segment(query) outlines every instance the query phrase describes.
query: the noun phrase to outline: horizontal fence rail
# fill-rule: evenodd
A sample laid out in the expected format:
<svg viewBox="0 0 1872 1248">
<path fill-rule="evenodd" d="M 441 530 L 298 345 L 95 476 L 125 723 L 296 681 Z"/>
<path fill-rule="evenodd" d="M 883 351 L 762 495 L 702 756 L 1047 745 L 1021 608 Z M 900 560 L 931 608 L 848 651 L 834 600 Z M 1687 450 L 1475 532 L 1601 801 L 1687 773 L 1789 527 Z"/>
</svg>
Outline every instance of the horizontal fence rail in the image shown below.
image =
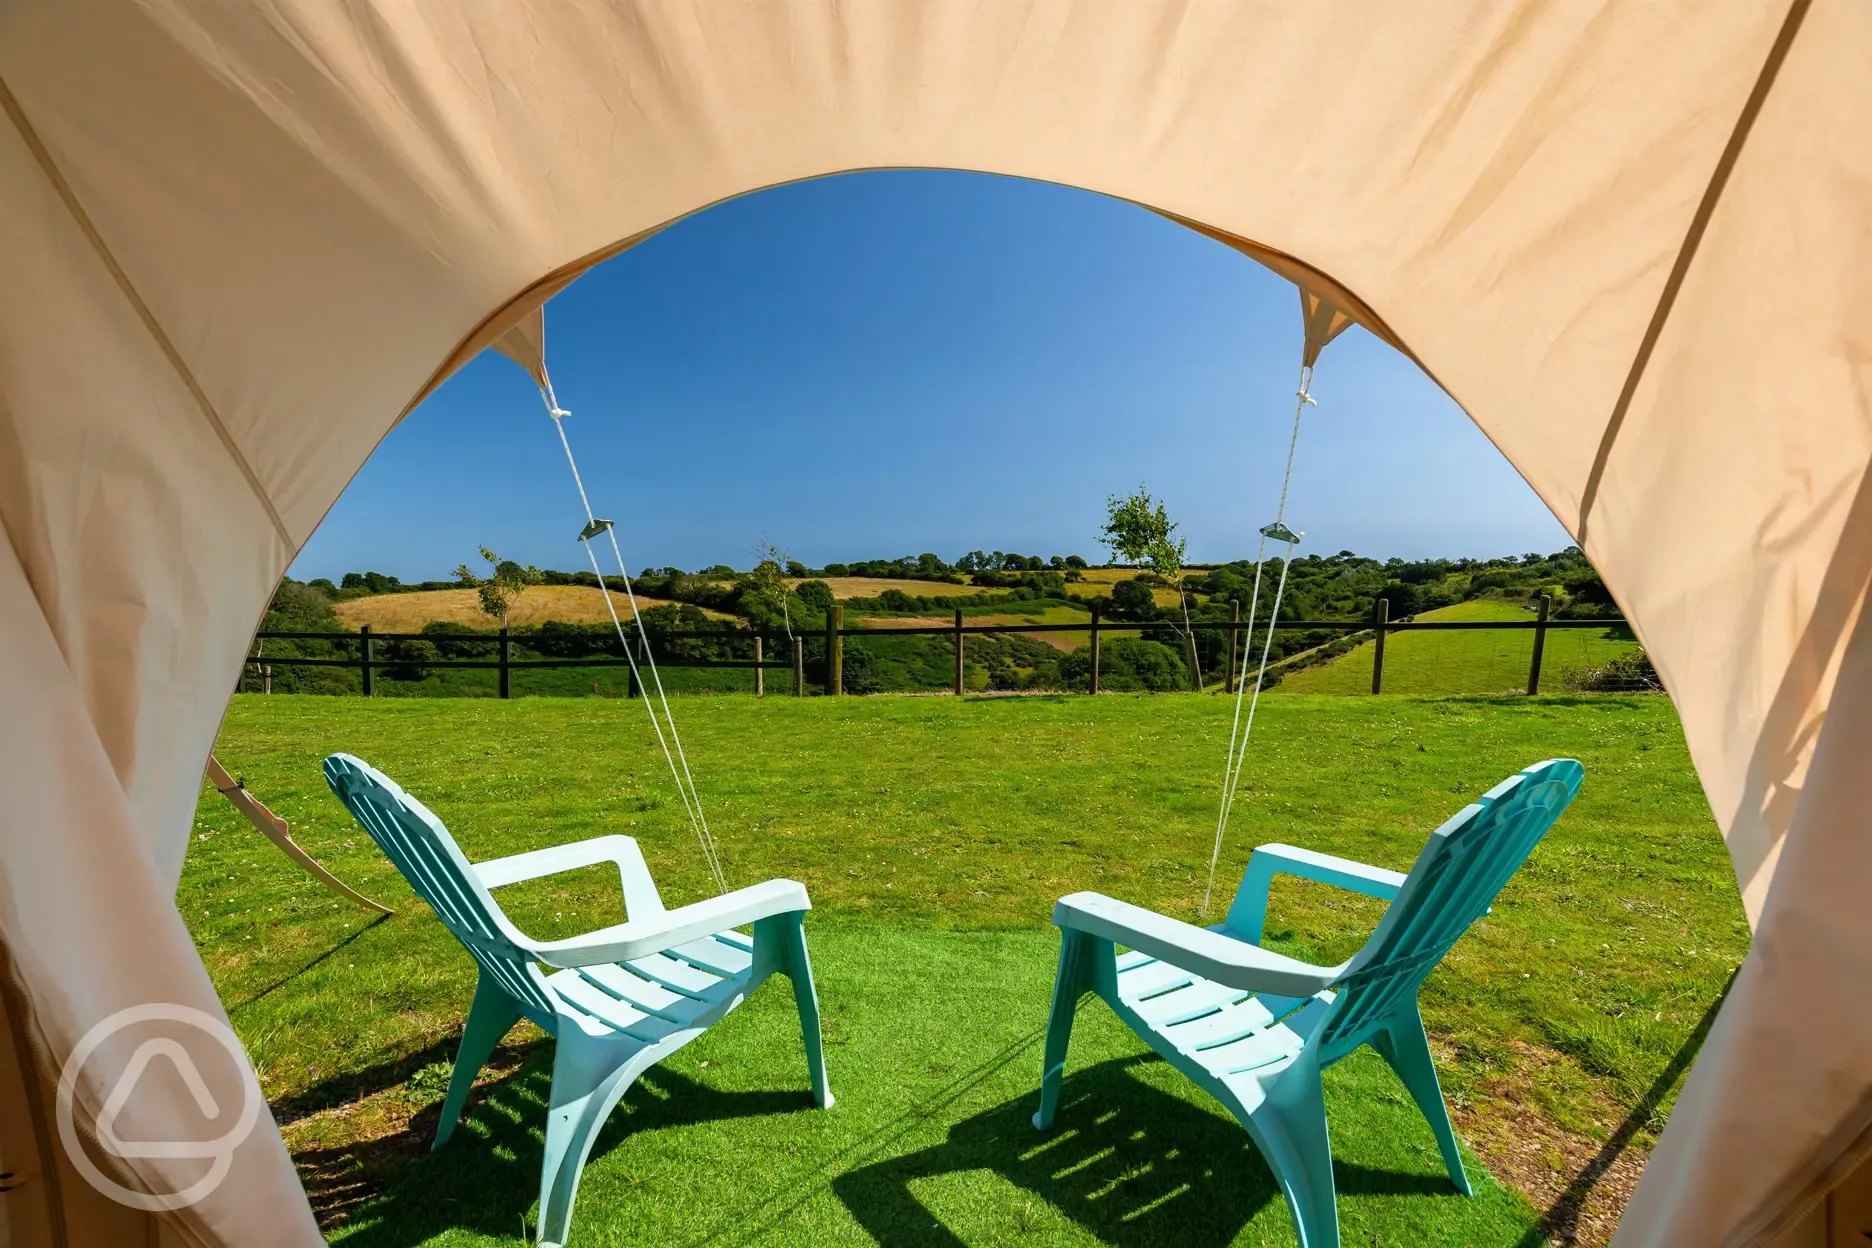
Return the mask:
<svg viewBox="0 0 1872 1248">
<path fill-rule="evenodd" d="M 959 610 L 952 625 L 845 627 L 841 603 L 828 612 L 826 628 L 789 637 L 750 630 L 673 630 L 655 635 L 656 650 L 688 640 L 743 644 L 751 648 L 755 658 L 686 658 L 677 654 L 657 653 L 656 667 L 675 669 L 736 669 L 754 672 L 756 692 L 764 692 L 764 672 L 792 670 L 794 695 L 805 696 L 804 643 L 809 637 L 823 648 L 817 660 L 824 667 L 823 692 L 841 695 L 845 639 L 944 635 L 954 639 L 955 693 L 964 693 L 964 640 L 969 637 L 1048 634 L 1085 634 L 1089 642 L 1090 670 L 1085 692 L 1099 693 L 1100 636 L 1151 629 L 1228 635 L 1225 690 L 1232 693 L 1242 634 L 1315 632 L 1343 634 L 1333 645 L 1368 633 L 1373 643 L 1372 693 L 1382 693 L 1387 637 L 1411 632 L 1488 631 L 1533 633 L 1526 692 L 1538 693 L 1547 633 L 1557 630 L 1587 629 L 1603 631 L 1629 628 L 1622 618 L 1549 619 L 1547 599 L 1542 598 L 1536 619 L 1495 621 L 1389 620 L 1387 600 L 1378 600 L 1370 618 L 1350 620 L 1284 619 L 1279 621 L 1230 619 L 1183 621 L 1170 617 L 1139 621 L 1106 618 L 1096 605 L 1085 623 L 965 624 Z M 378 673 L 407 668 L 497 671 L 499 697 L 511 697 L 511 671 L 539 669 L 618 669 L 646 665 L 642 639 L 632 638 L 628 655 L 616 654 L 617 644 L 606 639 L 513 634 L 508 628 L 489 634 L 375 632 L 368 625 L 355 632 L 268 630 L 254 634 L 260 652 L 248 655 L 246 665 L 261 674 L 270 692 L 272 667 L 341 668 L 359 671 L 364 696 L 373 696 Z M 330 657 L 264 654 L 265 642 L 314 641 L 355 648 L 355 656 Z M 541 644 L 614 651 L 597 657 L 515 658 L 512 652 L 516 642 L 535 649 Z M 428 642 L 438 652 L 432 656 L 383 655 L 375 649 L 378 643 Z M 640 696 L 636 670 L 632 671 L 628 697 Z M 1194 678 L 1195 639 L 1186 633 Z M 1290 655 L 1276 661 L 1271 671 L 1301 656 Z"/>
</svg>

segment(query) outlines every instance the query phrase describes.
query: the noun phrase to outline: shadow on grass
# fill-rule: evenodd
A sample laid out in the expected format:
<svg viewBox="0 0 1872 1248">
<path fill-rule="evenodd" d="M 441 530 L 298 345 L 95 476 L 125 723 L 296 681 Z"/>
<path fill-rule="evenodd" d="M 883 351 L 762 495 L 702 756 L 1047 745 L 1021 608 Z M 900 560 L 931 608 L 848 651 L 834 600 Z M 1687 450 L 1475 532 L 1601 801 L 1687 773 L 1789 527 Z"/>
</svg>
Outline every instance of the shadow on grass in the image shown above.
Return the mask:
<svg viewBox="0 0 1872 1248">
<path fill-rule="evenodd" d="M 355 1071 L 341 1072 L 312 1085 L 299 1093 L 269 1102 L 269 1107 L 277 1124 L 283 1128 L 324 1110 L 357 1102 L 405 1083 L 420 1070 L 437 1063 L 452 1064 L 461 1040 L 458 1033 L 440 1039 L 420 1050 Z M 497 1051 L 496 1059 L 513 1051 L 504 1047 Z"/>
<path fill-rule="evenodd" d="M 498 1050 L 492 1064 L 511 1063 L 508 1072 L 478 1086 L 450 1143 L 428 1157 L 440 1114 L 440 1101 L 418 1110 L 402 1131 L 334 1149 L 302 1151 L 294 1157 L 321 1221 L 329 1222 L 380 1193 L 357 1226 L 346 1226 L 344 1242 L 364 1248 L 402 1248 L 454 1229 L 531 1239 L 527 1220 L 538 1195 L 545 1117 L 551 1084 L 552 1043 L 541 1041 L 523 1048 Z M 592 1165 L 631 1134 L 734 1118 L 794 1113 L 815 1107 L 807 1090 L 723 1092 L 660 1065 L 642 1074 L 613 1113 L 591 1152 Z M 452 1054 L 459 1040 L 454 1037 L 395 1064 L 399 1069 L 418 1069 L 440 1049 Z"/>
<path fill-rule="evenodd" d="M 1031 1049 L 1038 1035 L 1022 1038 L 829 1157 L 823 1155 L 771 1181 L 766 1192 L 736 1206 L 690 1241 L 739 1245 L 779 1235 L 783 1223 L 828 1188 L 882 1248 L 955 1248 L 964 1241 L 921 1201 L 913 1188 L 930 1177 L 978 1171 L 992 1173 L 1069 1217 L 1104 1243 L 1124 1247 L 1222 1248 L 1267 1205 L 1283 1201 L 1266 1163 L 1233 1120 L 1137 1079 L 1135 1068 L 1158 1061 L 1152 1054 L 1108 1060 L 1068 1076 L 1055 1129 L 1041 1134 L 1032 1125 L 1037 1088 L 953 1124 L 942 1142 L 904 1155 L 891 1153 L 904 1138 Z M 398 1248 L 452 1231 L 525 1238 L 538 1187 L 543 1119 L 551 1077 L 549 1043 L 497 1052 L 494 1065 L 507 1069 L 478 1088 L 454 1140 L 432 1158 L 427 1156 L 440 1104 L 418 1110 L 402 1131 L 333 1149 L 303 1151 L 295 1156 L 309 1194 L 326 1224 L 363 1205 L 358 1220 L 342 1227 L 342 1242 L 362 1248 Z M 592 1165 L 631 1134 L 729 1119 L 801 1113 L 813 1107 L 806 1091 L 723 1092 L 663 1067 L 654 1067 L 635 1084 L 593 1148 Z M 1446 1195 L 1459 1200 L 1445 1176 L 1392 1171 L 1338 1161 L 1334 1171 L 1341 1194 Z M 1019 1201 L 999 1221 L 1012 1228 L 1041 1234 L 1046 1216 L 1033 1202 Z M 395 1065 L 419 1069 L 428 1050 Z"/>
<path fill-rule="evenodd" d="M 277 979 L 252 995 L 227 1008 L 230 1016 L 245 1008 L 255 1004 L 327 960 L 379 925 L 393 916 L 385 914 L 379 914 L 354 931 L 350 933 L 297 969 Z"/>
<path fill-rule="evenodd" d="M 1266 1163 L 1235 1122 L 1142 1082 L 1130 1072 L 1154 1056 L 1111 1059 L 1067 1077 L 1062 1090 L 1062 1105 L 1053 1130 L 1042 1134 L 1032 1126 L 1037 1090 L 953 1125 L 943 1143 L 846 1172 L 831 1184 L 840 1201 L 883 1248 L 956 1248 L 964 1242 L 919 1200 L 912 1185 L 936 1175 L 987 1170 L 1045 1202 L 1109 1245 L 1176 1245 L 1180 1248 L 1222 1248 L 1265 1206 L 1283 1200 Z M 1446 1177 L 1389 1172 L 1340 1162 L 1335 1167 L 1338 1188 L 1344 1194 L 1445 1194 L 1457 1197 Z M 1033 1234 L 1042 1229 L 1039 1211 L 1024 1203 L 1010 1210 L 1003 1224 Z"/>
<path fill-rule="evenodd" d="M 1601 1149 L 1514 1248 L 1543 1248 L 1545 1244 L 1570 1245 L 1578 1243 L 1580 1222 L 1589 1197 L 1641 1129 L 1652 1123 L 1666 1096 L 1687 1071 L 1703 1045 L 1740 971 L 1738 966 L 1669 1063 Z"/>
</svg>

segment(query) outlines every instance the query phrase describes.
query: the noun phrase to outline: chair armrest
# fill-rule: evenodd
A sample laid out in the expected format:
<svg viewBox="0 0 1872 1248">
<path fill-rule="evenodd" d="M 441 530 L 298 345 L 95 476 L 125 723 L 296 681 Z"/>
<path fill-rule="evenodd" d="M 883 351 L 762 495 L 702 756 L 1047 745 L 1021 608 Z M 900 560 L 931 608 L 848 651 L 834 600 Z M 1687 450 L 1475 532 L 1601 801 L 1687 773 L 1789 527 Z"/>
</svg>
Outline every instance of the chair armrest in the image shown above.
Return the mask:
<svg viewBox="0 0 1872 1248">
<path fill-rule="evenodd" d="M 524 881 L 609 862 L 617 866 L 627 914 L 645 918 L 663 911 L 663 906 L 636 840 L 623 835 L 607 835 L 474 864 L 472 868 L 483 886 L 490 890 Z"/>
<path fill-rule="evenodd" d="M 528 953 L 549 965 L 564 968 L 630 961 L 774 915 L 809 910 L 810 904 L 804 885 L 788 880 L 771 880 L 704 901 L 563 940 L 527 944 Z"/>
<path fill-rule="evenodd" d="M 1224 925 L 1244 939 L 1258 944 L 1262 937 L 1271 882 L 1276 874 L 1288 874 L 1386 900 L 1395 899 L 1407 875 L 1327 854 L 1277 843 L 1260 846 L 1253 852 Z"/>
<path fill-rule="evenodd" d="M 1298 998 L 1309 997 L 1331 985 L 1343 968 L 1322 968 L 1266 950 L 1221 932 L 1188 924 L 1100 894 L 1083 891 L 1058 900 L 1052 920 L 1059 927 L 1114 941 L 1202 977 L 1238 989 Z"/>
</svg>

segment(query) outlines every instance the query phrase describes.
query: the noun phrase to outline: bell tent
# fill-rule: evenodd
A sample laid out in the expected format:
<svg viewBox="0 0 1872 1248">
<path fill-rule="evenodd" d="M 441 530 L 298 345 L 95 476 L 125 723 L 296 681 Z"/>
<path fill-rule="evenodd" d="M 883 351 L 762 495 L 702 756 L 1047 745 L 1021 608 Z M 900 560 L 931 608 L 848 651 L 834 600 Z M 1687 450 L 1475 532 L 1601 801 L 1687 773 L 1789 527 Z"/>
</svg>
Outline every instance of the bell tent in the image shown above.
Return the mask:
<svg viewBox="0 0 1872 1248">
<path fill-rule="evenodd" d="M 709 204 L 783 183 L 884 166 L 974 170 L 1050 181 L 1136 202 L 1255 257 L 1300 285 L 1319 336 L 1355 319 L 1417 360 L 1495 442 L 1596 563 L 1668 684 L 1755 928 L 1754 944 L 1624 1220 L 1618 1245 L 1747 1246 L 1789 1235 L 1872 1146 L 1872 931 L 1862 921 L 1872 842 L 1856 776 L 1872 739 L 1872 285 L 1872 12 L 1861 0 L 1274 4 L 1209 0 L 914 0 L 543 3 L 19 0 L 0 11 L 0 378 L 0 967 L 0 1240 L 16 1244 L 312 1245 L 319 1236 L 284 1147 L 264 1112 L 240 1140 L 186 1156 L 129 1146 L 112 1174 L 73 1158 L 73 1114 L 122 1141 L 188 1139 L 199 1101 L 181 1081 L 105 1106 L 127 1055 L 94 1030 L 123 1010 L 168 1002 L 199 1024 L 178 1033 L 217 1104 L 254 1107 L 259 1092 L 173 901 L 205 762 L 256 621 L 295 554 L 381 438 L 453 369 L 496 340 L 525 359 L 530 315 L 587 268 Z"/>
</svg>

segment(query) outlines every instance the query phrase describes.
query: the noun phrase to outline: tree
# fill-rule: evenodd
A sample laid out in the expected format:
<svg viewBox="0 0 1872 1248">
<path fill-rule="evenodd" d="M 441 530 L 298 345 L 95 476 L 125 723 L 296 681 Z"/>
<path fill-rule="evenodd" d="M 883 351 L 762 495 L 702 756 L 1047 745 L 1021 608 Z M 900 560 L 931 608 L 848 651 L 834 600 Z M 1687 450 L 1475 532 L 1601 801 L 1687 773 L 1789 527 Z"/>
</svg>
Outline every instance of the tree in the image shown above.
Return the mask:
<svg viewBox="0 0 1872 1248">
<path fill-rule="evenodd" d="M 757 561 L 751 575 L 751 589 L 758 599 L 767 605 L 778 609 L 789 641 L 793 639 L 784 569 L 801 566 L 769 539 L 764 537 L 757 543 L 756 552 Z"/>
<path fill-rule="evenodd" d="M 835 597 L 831 588 L 824 580 L 808 580 L 795 586 L 795 594 L 811 609 L 823 615 L 834 605 Z"/>
<path fill-rule="evenodd" d="M 1152 498 L 1144 484 L 1136 492 L 1126 497 L 1110 496 L 1107 501 L 1108 517 L 1099 539 L 1110 551 L 1115 561 L 1146 567 L 1178 593 L 1184 624 L 1183 631 L 1192 663 L 1196 658 L 1194 635 L 1190 625 L 1188 594 L 1183 585 L 1186 540 L 1177 536 L 1178 525 L 1168 516 L 1166 508 Z M 1199 668 L 1195 676 L 1200 683 L 1201 677 Z"/>
<path fill-rule="evenodd" d="M 480 610 L 504 628 L 508 626 L 509 613 L 526 588 L 542 583 L 543 575 L 537 568 L 502 559 L 489 549 L 482 546 L 479 553 L 490 565 L 491 575 L 481 579 L 464 563 L 455 570 L 456 581 L 463 586 L 478 590 Z"/>
<path fill-rule="evenodd" d="M 1149 586 L 1140 580 L 1134 579 L 1115 583 L 1109 600 L 1112 617 L 1119 619 L 1143 621 L 1156 619 L 1159 613 Z"/>
<path fill-rule="evenodd" d="M 348 572 L 344 574 L 340 587 L 347 590 L 363 590 L 371 594 L 382 594 L 394 592 L 400 587 L 400 581 L 396 577 L 373 571 L 367 572 Z"/>
</svg>

